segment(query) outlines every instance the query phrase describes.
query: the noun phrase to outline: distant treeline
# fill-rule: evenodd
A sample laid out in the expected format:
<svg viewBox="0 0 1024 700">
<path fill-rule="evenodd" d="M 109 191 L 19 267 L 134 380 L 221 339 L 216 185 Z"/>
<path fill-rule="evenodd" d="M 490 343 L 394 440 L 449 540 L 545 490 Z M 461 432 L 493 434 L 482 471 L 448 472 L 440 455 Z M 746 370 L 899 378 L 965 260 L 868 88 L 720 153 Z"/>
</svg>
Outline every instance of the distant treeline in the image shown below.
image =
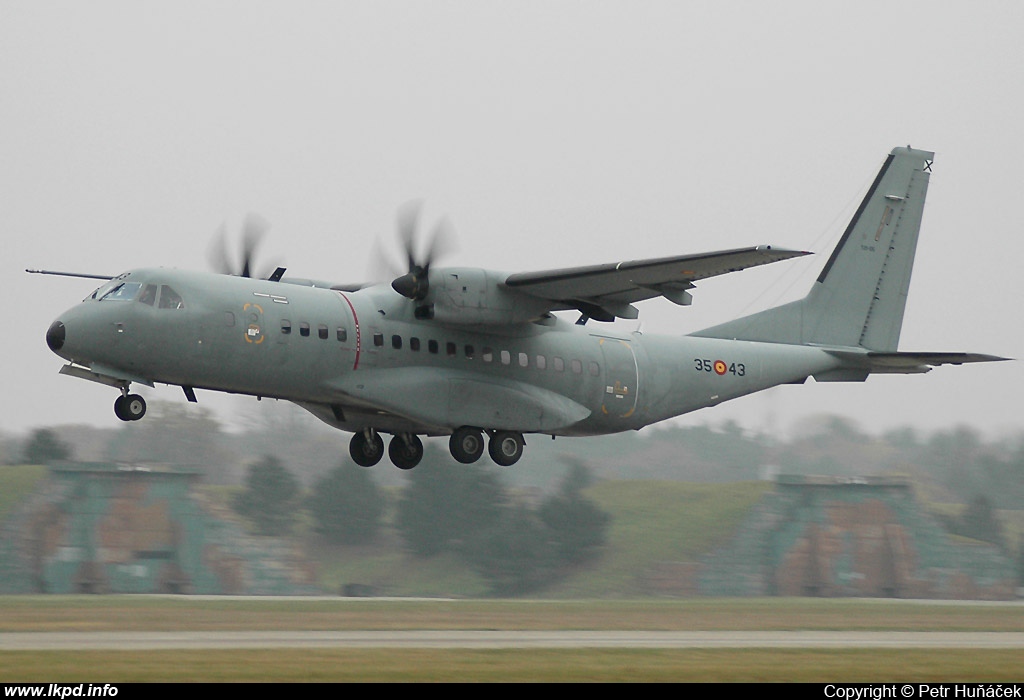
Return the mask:
<svg viewBox="0 0 1024 700">
<path fill-rule="evenodd" d="M 923 434 L 905 426 L 879 435 L 866 434 L 851 420 L 831 415 L 807 422 L 800 433 L 789 438 L 747 431 L 732 422 L 716 427 L 653 427 L 640 432 L 593 438 L 561 438 L 554 441 L 544 436 L 527 436 L 528 447 L 522 462 L 506 470 L 484 461 L 472 468 L 495 470 L 507 485 L 555 491 L 572 463 L 583 463 L 596 478 L 676 480 L 695 482 L 752 481 L 775 473 L 847 476 L 904 475 L 926 490 L 931 501 L 968 504 L 983 496 L 997 509 L 1019 509 L 1024 499 L 1024 432 L 1001 438 L 986 438 L 972 428 L 960 427 Z M 282 402 L 264 402 L 245 431 L 226 431 L 211 412 L 198 405 L 153 402 L 147 419 L 106 429 L 83 426 L 55 426 L 0 440 L 0 460 L 9 464 L 65 459 L 182 465 L 203 471 L 207 483 L 240 485 L 249 466 L 268 455 L 280 460 L 307 487 L 347 458 L 347 434 L 330 429 L 302 410 Z M 381 485 L 405 485 L 408 475 L 383 463 L 371 471 Z"/>
</svg>

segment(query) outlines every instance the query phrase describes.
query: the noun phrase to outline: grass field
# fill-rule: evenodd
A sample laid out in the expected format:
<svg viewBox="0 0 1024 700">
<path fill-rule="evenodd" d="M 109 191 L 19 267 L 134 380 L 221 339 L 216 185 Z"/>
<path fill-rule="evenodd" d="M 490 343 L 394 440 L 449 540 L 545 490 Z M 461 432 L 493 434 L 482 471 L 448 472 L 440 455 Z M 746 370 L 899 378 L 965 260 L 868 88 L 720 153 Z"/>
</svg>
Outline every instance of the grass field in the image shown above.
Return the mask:
<svg viewBox="0 0 1024 700">
<path fill-rule="evenodd" d="M 767 487 L 763 484 L 696 485 L 652 482 L 623 482 L 593 487 L 593 498 L 616 515 L 605 554 L 594 566 L 546 592 L 558 601 L 476 600 L 485 589 L 480 579 L 454 558 L 436 557 L 425 563 L 411 560 L 398 549 L 317 553 L 326 591 L 345 581 L 399 581 L 381 588 L 405 595 L 460 595 L 460 600 L 226 598 L 122 596 L 0 596 L 0 633 L 39 631 L 396 630 L 786 630 L 923 631 L 948 632 L 953 646 L 959 631 L 1021 632 L 1024 628 L 1024 606 L 1017 604 L 937 604 L 889 600 L 809 599 L 671 599 L 613 600 L 612 595 L 629 596 L 637 572 L 653 561 L 686 561 L 730 534 Z M 966 648 L 815 650 L 797 649 L 293 649 L 117 651 L 0 651 L 0 682 L 255 681 L 294 682 L 465 681 L 612 682 L 616 681 L 949 682 L 1021 682 L 1024 678 L 1024 649 L 984 650 Z M 0 517 L 20 501 L 46 473 L 30 466 L 1 475 Z"/>
<path fill-rule="evenodd" d="M 400 649 L 310 649 L 0 652 L 0 681 L 53 682 L 208 681 L 607 681 L 1020 682 L 1024 676 L 1024 650 L 950 649 L 895 650 L 707 649 L 519 649 L 497 650 Z M 949 632 L 954 645 L 957 631 L 1024 631 L 1024 606 L 1011 604 L 935 604 L 885 600 L 758 599 L 607 601 L 436 601 L 256 599 L 201 599 L 184 597 L 78 596 L 0 596 L 0 631 L 177 630 L 397 630 L 401 629 L 530 630 L 900 630 Z"/>
</svg>

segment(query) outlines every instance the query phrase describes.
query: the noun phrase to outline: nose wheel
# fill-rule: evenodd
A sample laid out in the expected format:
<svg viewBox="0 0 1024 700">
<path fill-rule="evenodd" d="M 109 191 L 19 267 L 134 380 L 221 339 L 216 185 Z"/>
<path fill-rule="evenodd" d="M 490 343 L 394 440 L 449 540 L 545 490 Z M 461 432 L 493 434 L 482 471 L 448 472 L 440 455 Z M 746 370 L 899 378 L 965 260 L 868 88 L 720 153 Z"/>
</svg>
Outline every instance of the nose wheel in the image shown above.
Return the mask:
<svg viewBox="0 0 1024 700">
<path fill-rule="evenodd" d="M 114 410 L 115 414 L 120 420 L 128 422 L 140 420 L 145 414 L 147 409 L 146 403 L 142 396 L 135 394 L 129 394 L 118 397 L 114 404 Z"/>
</svg>

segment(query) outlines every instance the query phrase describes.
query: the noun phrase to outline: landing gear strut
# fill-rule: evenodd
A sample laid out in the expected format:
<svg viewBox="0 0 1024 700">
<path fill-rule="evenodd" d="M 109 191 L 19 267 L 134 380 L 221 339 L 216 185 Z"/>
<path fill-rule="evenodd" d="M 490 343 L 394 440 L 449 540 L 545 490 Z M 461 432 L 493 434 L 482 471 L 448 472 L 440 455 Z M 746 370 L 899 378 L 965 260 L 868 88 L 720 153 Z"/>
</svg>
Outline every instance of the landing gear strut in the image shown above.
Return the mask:
<svg viewBox="0 0 1024 700">
<path fill-rule="evenodd" d="M 351 439 L 349 447 L 350 455 L 355 463 L 364 467 L 372 467 L 380 461 L 384 453 L 384 446 L 382 438 L 374 429 L 355 433 Z"/>
<path fill-rule="evenodd" d="M 146 403 L 143 397 L 137 394 L 128 394 L 126 393 L 116 399 L 114 405 L 114 411 L 116 416 L 123 421 L 136 421 L 140 419 L 145 415 L 147 408 Z"/>
<path fill-rule="evenodd" d="M 420 439 L 414 434 L 397 434 L 390 440 L 388 451 L 390 459 L 396 467 L 405 470 L 411 469 L 418 465 L 423 455 L 423 445 Z"/>
</svg>

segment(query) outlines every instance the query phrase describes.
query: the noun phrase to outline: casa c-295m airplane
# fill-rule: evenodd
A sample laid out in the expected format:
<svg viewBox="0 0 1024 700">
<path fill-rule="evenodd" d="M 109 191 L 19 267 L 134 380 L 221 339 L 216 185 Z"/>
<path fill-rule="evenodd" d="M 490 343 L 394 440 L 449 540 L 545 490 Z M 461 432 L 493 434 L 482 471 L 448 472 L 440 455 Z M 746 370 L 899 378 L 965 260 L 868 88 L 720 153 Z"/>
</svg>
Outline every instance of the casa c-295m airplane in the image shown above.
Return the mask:
<svg viewBox="0 0 1024 700">
<path fill-rule="evenodd" d="M 448 436 L 451 455 L 463 464 L 477 461 L 486 448 L 495 463 L 510 466 L 522 456 L 526 435 L 589 436 L 630 430 L 782 384 L 816 381 L 864 381 L 871 373 L 920 373 L 938 365 L 1001 360 L 991 355 L 942 352 L 899 352 L 897 348 L 934 153 L 902 147 L 893 149 L 805 298 L 678 338 L 606 330 L 588 323 L 638 318 L 636 302 L 660 296 L 685 307 L 697 280 L 808 254 L 767 246 L 511 275 L 478 268 L 441 268 L 416 259 L 411 247 L 417 213 L 407 208 L 399 217 L 410 269 L 391 283 L 355 288 L 283 277 L 283 267 L 264 280 L 251 276 L 248 257 L 240 275 L 139 268 L 108 279 L 106 283 L 52 323 L 45 335 L 49 349 L 69 362 L 59 371 L 119 389 L 113 412 L 124 421 L 138 420 L 147 412 L 144 398 L 130 392 L 131 383 L 178 385 L 193 403 L 196 388 L 293 401 L 332 426 L 353 433 L 349 451 L 355 463 L 372 467 L 385 453 L 383 434 L 391 434 L 388 456 L 401 469 L 415 468 L 424 453 L 420 436 Z M 575 323 L 551 313 L 575 309 L 581 314 Z"/>
</svg>

